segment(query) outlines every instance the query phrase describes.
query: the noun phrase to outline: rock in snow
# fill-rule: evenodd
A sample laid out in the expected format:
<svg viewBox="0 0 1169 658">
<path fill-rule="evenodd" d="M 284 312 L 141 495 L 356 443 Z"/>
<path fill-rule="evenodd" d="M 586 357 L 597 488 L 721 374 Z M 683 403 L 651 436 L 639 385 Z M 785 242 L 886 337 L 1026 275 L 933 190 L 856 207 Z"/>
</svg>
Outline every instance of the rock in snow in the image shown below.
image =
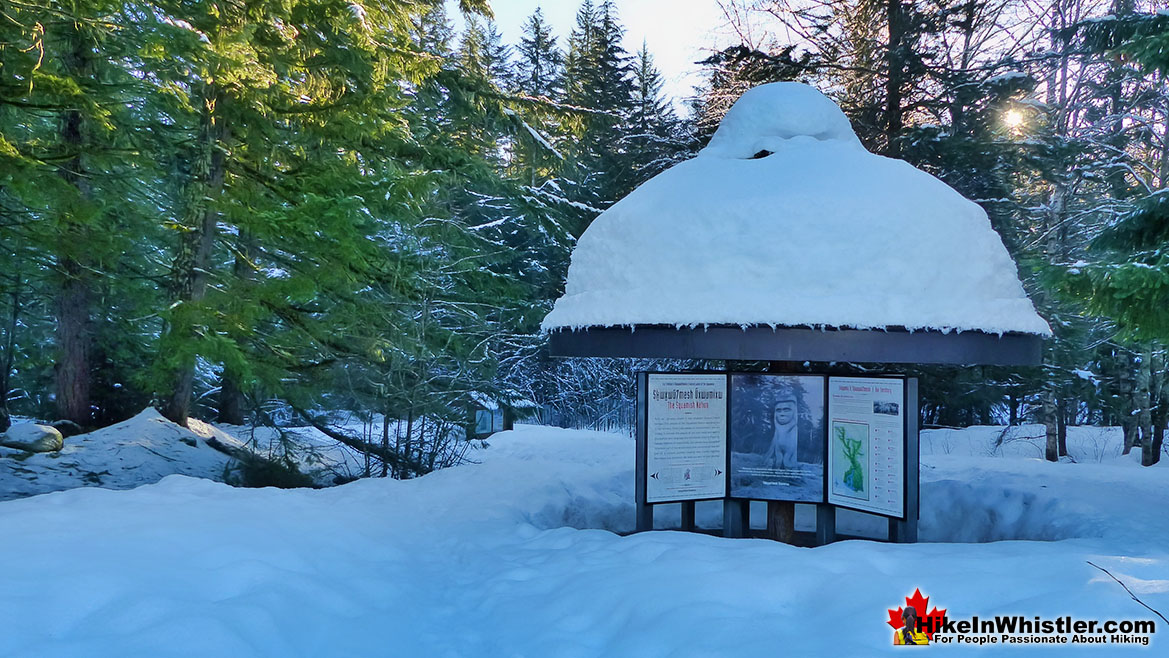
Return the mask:
<svg viewBox="0 0 1169 658">
<path fill-rule="evenodd" d="M 37 427 L 48 431 L 43 436 L 55 436 L 56 446 L 51 454 L 11 455 L 0 448 L 0 501 L 86 485 L 117 489 L 124 489 L 159 481 L 168 475 L 177 474 L 221 480 L 233 460 L 230 456 L 211 447 L 212 442 L 240 447 L 243 443 L 212 426 L 192 419 L 189 430 L 170 422 L 153 409 L 147 409 L 131 419 L 96 431 L 71 437 L 62 445 L 61 433 L 50 426 L 14 425 L 8 434 L 20 427 Z M 0 439 L 0 445 L 16 446 Z"/>
<path fill-rule="evenodd" d="M 927 329 L 1051 335 L 1049 325 L 1037 314 L 1018 278 L 1016 267 L 982 209 L 936 178 L 903 162 L 868 153 L 861 145 L 843 112 L 829 99 L 808 85 L 784 82 L 752 88 L 731 108 L 705 150 L 651 179 L 596 218 L 575 247 L 564 294 L 543 322 L 544 329 L 658 324 L 688 326 L 707 324 Z"/>
<path fill-rule="evenodd" d="M 65 419 L 53 421 L 50 425 L 61 433 L 64 438 L 79 435 L 84 433 L 83 429 L 76 423 L 72 421 Z"/>
<path fill-rule="evenodd" d="M 31 452 L 39 453 L 59 451 L 63 446 L 63 436 L 58 430 L 51 426 L 28 423 L 14 424 L 4 433 L 0 435 L 0 446 Z"/>
</svg>

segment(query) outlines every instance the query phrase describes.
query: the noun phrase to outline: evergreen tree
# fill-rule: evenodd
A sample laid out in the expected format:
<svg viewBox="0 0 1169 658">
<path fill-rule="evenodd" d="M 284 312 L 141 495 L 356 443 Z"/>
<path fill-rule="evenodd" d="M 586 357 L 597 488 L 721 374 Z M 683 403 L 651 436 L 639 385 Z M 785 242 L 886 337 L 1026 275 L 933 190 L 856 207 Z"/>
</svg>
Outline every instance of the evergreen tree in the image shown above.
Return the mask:
<svg viewBox="0 0 1169 658">
<path fill-rule="evenodd" d="M 633 88 L 631 57 L 621 45 L 624 29 L 620 24 L 612 0 L 606 0 L 596 7 L 590 0 L 585 0 L 577 14 L 577 25 L 570 37 L 564 77 L 565 101 L 570 105 L 585 110 L 584 126 L 574 158 L 577 167 L 575 199 L 599 207 L 611 204 L 632 189 L 633 178 L 630 174 L 628 156 L 622 137 L 632 110 Z"/>
<path fill-rule="evenodd" d="M 811 53 L 805 50 L 796 57 L 796 45 L 789 46 L 779 49 L 774 53 L 764 52 L 745 45 L 737 45 L 723 49 L 701 62 L 706 72 L 706 80 L 691 101 L 691 108 L 694 119 L 690 128 L 695 140 L 694 151 L 706 145 L 728 110 L 740 96 L 752 87 L 772 82 L 786 81 L 813 82 L 818 66 Z"/>
<path fill-rule="evenodd" d="M 660 172 L 678 160 L 684 152 L 685 142 L 682 136 L 680 123 L 669 100 L 663 96 L 663 77 L 655 66 L 647 45 L 643 42 L 641 50 L 637 53 L 634 67 L 632 105 L 627 127 L 626 141 L 634 177 L 632 183 L 636 186 Z"/>
<path fill-rule="evenodd" d="M 531 96 L 552 99 L 559 97 L 560 85 L 564 60 L 563 55 L 556 45 L 556 39 L 549 24 L 545 20 L 541 9 L 537 8 L 524 24 L 521 40 L 516 48 L 517 56 L 515 87 L 519 92 Z"/>
<path fill-rule="evenodd" d="M 54 409 L 40 408 L 36 411 L 86 425 L 93 424 L 95 401 L 106 397 L 106 389 L 95 389 L 94 371 L 98 358 L 96 339 L 101 330 L 98 306 L 106 298 L 135 298 L 130 291 L 136 280 L 122 275 L 139 265 L 142 252 L 125 248 L 135 239 L 152 235 L 141 219 L 150 198 L 135 183 L 149 163 L 141 154 L 141 132 L 134 122 L 141 81 L 118 63 L 143 45 L 126 32 L 109 28 L 133 13 L 123 2 L 61 3 L 43 0 L 7 8 L 0 29 L 0 190 L 0 240 L 12 246 L 11 312 L 19 314 L 44 303 L 45 317 L 26 316 L 24 325 L 50 319 L 55 329 L 52 343 L 25 342 L 26 347 L 37 345 L 36 352 L 24 351 L 35 361 L 40 350 L 54 363 L 49 380 L 24 381 L 30 387 L 54 389 Z M 5 351 L 8 359 L 22 348 L 13 341 Z"/>
</svg>

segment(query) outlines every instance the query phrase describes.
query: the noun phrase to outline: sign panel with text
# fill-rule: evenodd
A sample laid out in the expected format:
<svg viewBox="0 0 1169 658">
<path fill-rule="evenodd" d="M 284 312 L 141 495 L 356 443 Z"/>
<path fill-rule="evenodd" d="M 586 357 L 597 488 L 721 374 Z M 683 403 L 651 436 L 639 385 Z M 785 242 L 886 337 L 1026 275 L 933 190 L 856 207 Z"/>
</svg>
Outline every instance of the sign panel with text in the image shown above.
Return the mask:
<svg viewBox="0 0 1169 658">
<path fill-rule="evenodd" d="M 649 374 L 646 396 L 646 502 L 653 503 L 723 498 L 726 494 L 727 416 L 727 376 L 702 374 Z"/>
<path fill-rule="evenodd" d="M 753 373 L 742 373 L 731 376 L 730 496 L 743 499 L 819 503 L 824 503 L 825 425 L 825 377 L 817 375 L 788 375 Z"/>
<path fill-rule="evenodd" d="M 905 517 L 905 420 L 904 380 L 899 378 L 830 377 L 828 387 L 828 502 L 834 505 L 897 518 Z"/>
</svg>

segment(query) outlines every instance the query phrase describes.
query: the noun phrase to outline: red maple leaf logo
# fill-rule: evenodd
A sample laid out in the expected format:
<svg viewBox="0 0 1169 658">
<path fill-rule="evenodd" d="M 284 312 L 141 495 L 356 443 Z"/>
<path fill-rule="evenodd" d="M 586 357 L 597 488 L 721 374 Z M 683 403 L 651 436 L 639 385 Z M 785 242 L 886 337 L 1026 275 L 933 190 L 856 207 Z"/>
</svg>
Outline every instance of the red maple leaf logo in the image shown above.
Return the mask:
<svg viewBox="0 0 1169 658">
<path fill-rule="evenodd" d="M 912 597 L 905 597 L 906 605 L 913 608 L 918 618 L 922 623 L 922 628 L 928 638 L 932 641 L 936 630 L 940 630 L 946 615 L 946 609 L 939 609 L 935 606 L 927 615 L 929 598 L 922 595 L 918 587 Z M 905 608 L 901 606 L 895 610 L 888 609 L 889 617 L 888 624 L 896 630 L 904 626 L 902 615 Z"/>
</svg>

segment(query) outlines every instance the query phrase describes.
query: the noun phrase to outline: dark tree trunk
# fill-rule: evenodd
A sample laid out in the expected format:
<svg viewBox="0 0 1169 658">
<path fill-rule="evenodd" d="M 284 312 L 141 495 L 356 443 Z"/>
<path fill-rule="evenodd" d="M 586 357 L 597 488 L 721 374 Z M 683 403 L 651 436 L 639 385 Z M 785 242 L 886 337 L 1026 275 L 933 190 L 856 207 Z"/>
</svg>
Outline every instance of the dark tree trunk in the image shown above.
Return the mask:
<svg viewBox="0 0 1169 658">
<path fill-rule="evenodd" d="M 1152 379 L 1152 358 L 1151 349 L 1145 349 L 1140 353 L 1135 390 L 1136 425 L 1139 444 L 1142 449 L 1142 464 L 1151 458 L 1152 428 L 1152 408 L 1154 401 L 1151 395 Z"/>
<path fill-rule="evenodd" d="M 1041 393 L 1043 422 L 1046 430 L 1045 455 L 1046 460 L 1054 462 L 1058 461 L 1058 435 L 1056 406 L 1053 391 L 1046 390 Z"/>
<path fill-rule="evenodd" d="M 60 354 L 56 369 L 56 409 L 58 418 L 71 421 L 82 427 L 91 426 L 92 412 L 90 398 L 91 385 L 90 368 L 90 353 L 92 340 L 90 310 L 91 297 L 88 284 L 81 279 L 85 276 L 80 265 L 71 259 L 63 264 L 66 278 L 57 303 L 57 332 Z"/>
<path fill-rule="evenodd" d="M 1068 455 L 1067 446 L 1068 407 L 1066 399 L 1061 396 L 1057 402 L 1057 446 L 1058 456 L 1062 457 Z"/>
<path fill-rule="evenodd" d="M 426 454 L 427 430 L 427 417 L 424 413 L 419 419 L 418 440 L 416 450 L 419 460 L 415 463 L 422 464 L 426 462 L 422 461 Z M 413 459 L 412 455 L 408 453 L 407 457 Z M 419 471 L 415 476 L 424 474 Z"/>
<path fill-rule="evenodd" d="M 217 199 L 223 186 L 226 170 L 226 154 L 223 147 L 229 133 L 221 113 L 227 98 L 212 89 L 205 98 L 198 139 L 192 159 L 184 202 L 183 232 L 172 270 L 172 296 L 178 306 L 168 331 L 172 333 L 172 344 L 193 339 L 192 309 L 183 307 L 202 300 L 206 293 L 207 281 L 216 234 L 218 210 L 207 201 Z M 194 382 L 195 357 L 191 355 L 182 358 L 175 370 L 171 395 L 162 410 L 163 416 L 185 427 L 190 413 Z"/>
<path fill-rule="evenodd" d="M 886 57 L 888 68 L 886 83 L 886 101 L 885 116 L 887 147 L 887 156 L 895 158 L 899 156 L 898 136 L 901 132 L 903 123 L 902 94 L 905 60 L 905 11 L 901 0 L 887 0 L 886 9 L 888 29 L 888 48 Z"/>
<path fill-rule="evenodd" d="M 402 447 L 403 449 L 401 426 L 400 420 L 395 420 L 395 428 L 394 433 L 395 439 L 394 454 L 399 455 L 403 454 Z M 391 464 L 391 477 L 398 479 L 402 479 L 402 470 L 396 461 L 394 464 Z"/>
<path fill-rule="evenodd" d="M 5 333 L 4 352 L 4 357 L 0 362 L 0 432 L 6 431 L 11 425 L 8 400 L 11 389 L 11 374 L 15 363 L 16 335 L 19 324 L 19 316 L 21 307 L 20 288 L 22 282 L 18 272 L 13 277 L 14 284 L 10 295 L 11 306 Z"/>
<path fill-rule="evenodd" d="M 402 450 L 399 454 L 405 456 L 408 461 L 412 447 L 412 438 L 413 424 L 414 416 L 412 407 L 407 414 L 406 432 Z M 406 479 L 409 475 L 404 468 L 399 474 L 399 479 Z"/>
<path fill-rule="evenodd" d="M 56 299 L 58 358 L 55 370 L 56 413 L 58 417 L 85 427 L 92 425 L 91 384 L 91 350 L 92 344 L 91 311 L 92 297 L 89 266 L 81 260 L 84 253 L 85 227 L 73 218 L 65 218 L 59 238 L 61 246 L 58 265 L 62 283 Z M 61 136 L 64 151 L 74 154 L 59 168 L 59 175 L 77 190 L 81 202 L 89 201 L 92 194 L 82 155 L 85 151 L 85 131 L 84 118 L 80 110 L 72 109 L 65 113 Z M 71 51 L 63 58 L 67 69 L 79 79 L 89 74 L 91 55 L 81 34 L 75 32 Z"/>
<path fill-rule="evenodd" d="M 1124 443 L 1122 454 L 1126 455 L 1130 453 L 1133 448 L 1139 443 L 1136 422 L 1130 418 L 1126 418 L 1122 424 Z"/>
<path fill-rule="evenodd" d="M 1121 407 L 1121 418 L 1120 423 L 1123 429 L 1124 445 L 1122 454 L 1128 455 L 1137 444 L 1138 440 L 1136 412 L 1138 408 L 1135 398 L 1135 384 L 1132 372 L 1133 368 L 1139 366 L 1132 363 L 1131 359 L 1126 358 L 1127 364 L 1123 367 L 1119 383 Z"/>
<path fill-rule="evenodd" d="M 222 423 L 237 425 L 243 425 L 247 403 L 242 374 L 234 367 L 226 365 L 221 375 L 218 420 Z M 233 272 L 237 285 L 246 288 L 255 280 L 255 269 L 252 263 L 254 248 L 254 240 L 246 231 L 241 230 L 238 238 Z M 242 339 L 237 336 L 236 339 L 238 343 Z"/>
<path fill-rule="evenodd" d="M 1166 389 L 1164 378 L 1165 361 L 1163 356 L 1157 356 L 1156 361 L 1151 396 L 1151 400 L 1153 407 L 1150 420 L 1151 429 L 1150 434 L 1142 448 L 1142 465 L 1151 466 L 1159 462 L 1163 444 L 1164 434 L 1167 426 L 1169 394 Z"/>
<path fill-rule="evenodd" d="M 389 453 L 389 415 L 388 410 L 383 413 L 382 436 L 382 445 L 383 453 Z M 389 466 L 386 460 L 383 460 L 382 466 L 381 477 L 387 477 Z"/>
<path fill-rule="evenodd" d="M 1009 396 L 1009 425 L 1014 426 L 1018 424 L 1019 420 L 1019 415 L 1018 415 L 1020 403 L 1018 396 L 1012 392 Z"/>
<path fill-rule="evenodd" d="M 217 422 L 232 425 L 243 425 L 246 421 L 245 414 L 246 398 L 238 383 L 240 378 L 229 368 L 225 367 L 221 380 Z"/>
<path fill-rule="evenodd" d="M 1162 412 L 1156 420 L 1153 427 L 1153 432 L 1148 450 L 1143 449 L 1142 456 L 1142 464 L 1146 466 L 1152 466 L 1159 462 L 1163 446 L 1164 435 L 1167 427 L 1166 416 Z"/>
</svg>

